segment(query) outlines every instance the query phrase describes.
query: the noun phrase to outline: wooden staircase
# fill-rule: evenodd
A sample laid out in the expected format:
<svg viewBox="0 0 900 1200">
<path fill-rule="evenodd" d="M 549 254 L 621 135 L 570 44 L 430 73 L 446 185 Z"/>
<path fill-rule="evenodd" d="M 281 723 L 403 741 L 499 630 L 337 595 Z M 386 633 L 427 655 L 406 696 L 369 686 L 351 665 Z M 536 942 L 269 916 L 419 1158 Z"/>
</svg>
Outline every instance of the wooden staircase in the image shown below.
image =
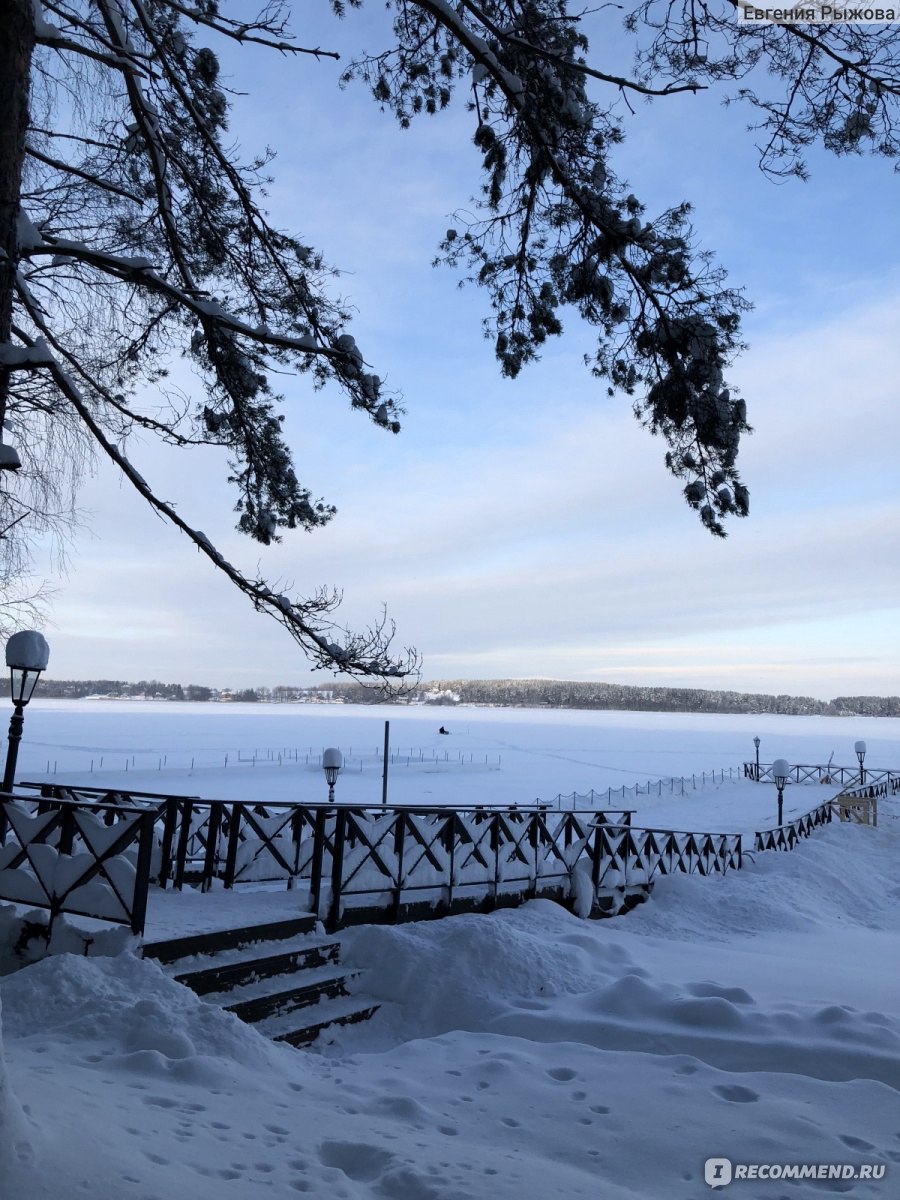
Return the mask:
<svg viewBox="0 0 900 1200">
<path fill-rule="evenodd" d="M 351 973 L 340 966 L 340 943 L 318 936 L 313 915 L 270 923 L 198 934 L 143 944 L 143 957 L 157 960 L 171 978 L 191 988 L 197 994 L 231 1012 L 273 1040 L 301 1046 L 312 1043 L 324 1029 L 368 1019 L 379 1007 L 350 996 L 346 985 Z"/>
</svg>

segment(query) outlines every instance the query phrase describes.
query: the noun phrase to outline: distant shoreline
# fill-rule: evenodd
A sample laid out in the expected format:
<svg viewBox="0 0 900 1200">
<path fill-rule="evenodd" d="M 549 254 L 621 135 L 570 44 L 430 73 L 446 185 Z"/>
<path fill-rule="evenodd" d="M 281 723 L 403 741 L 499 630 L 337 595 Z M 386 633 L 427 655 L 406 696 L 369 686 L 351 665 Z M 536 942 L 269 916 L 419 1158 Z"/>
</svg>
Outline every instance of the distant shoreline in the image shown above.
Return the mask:
<svg viewBox="0 0 900 1200">
<path fill-rule="evenodd" d="M 58 700 L 181 701 L 200 703 L 350 704 L 444 707 L 468 706 L 475 707 L 751 715 L 763 714 L 850 717 L 900 717 L 900 696 L 842 696 L 826 701 L 809 697 L 738 692 L 734 690 L 639 686 L 543 679 L 505 680 L 456 680 L 428 682 L 403 697 L 391 697 L 363 684 L 336 682 L 308 687 L 283 685 L 272 688 L 218 689 L 192 684 L 169 684 L 156 681 L 68 680 L 41 679 L 37 695 L 41 698 Z"/>
</svg>

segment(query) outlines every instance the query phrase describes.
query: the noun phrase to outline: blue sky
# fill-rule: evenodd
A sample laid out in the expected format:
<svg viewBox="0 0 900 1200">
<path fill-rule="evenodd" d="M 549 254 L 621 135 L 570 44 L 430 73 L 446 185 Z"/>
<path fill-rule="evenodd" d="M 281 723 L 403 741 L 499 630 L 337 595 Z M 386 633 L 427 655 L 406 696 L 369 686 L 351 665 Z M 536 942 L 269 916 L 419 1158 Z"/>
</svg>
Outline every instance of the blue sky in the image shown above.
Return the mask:
<svg viewBox="0 0 900 1200">
<path fill-rule="evenodd" d="M 502 380 L 480 329 L 486 297 L 429 264 L 441 235 L 479 185 L 468 117 L 461 108 L 403 131 L 357 87 L 338 91 L 336 65 L 251 52 L 227 57 L 239 96 L 231 129 L 248 156 L 264 142 L 278 151 L 269 203 L 276 223 L 300 232 L 345 271 L 336 286 L 359 310 L 351 329 L 369 363 L 407 399 L 404 432 L 391 438 L 349 410 L 337 390 L 312 394 L 303 380 L 285 380 L 287 426 L 301 479 L 340 510 L 330 527 L 266 551 L 236 535 L 223 469 L 207 455 L 132 450 L 140 471 L 233 561 L 309 591 L 322 582 L 344 588 L 346 622 L 367 622 L 386 604 L 402 643 L 418 646 L 426 678 L 536 676 L 831 695 L 900 692 L 898 455 L 900 447 L 900 259 L 896 176 L 885 162 L 811 154 L 812 182 L 774 185 L 759 174 L 747 110 L 722 108 L 715 97 L 682 96 L 637 107 L 617 168 L 653 213 L 685 198 L 694 201 L 697 232 L 757 306 L 746 323 L 750 348 L 730 374 L 746 398 L 754 433 L 740 453 L 752 511 L 723 544 L 704 532 L 663 467 L 664 445 L 637 427 L 627 397 L 610 400 L 581 364 L 592 337 L 576 320 L 516 382 Z M 254 613 L 176 531 L 164 527 L 104 466 L 82 495 L 91 516 L 59 588 L 48 633 L 54 677 L 151 678 L 235 686 L 303 682 L 314 676 L 276 623 Z M 352 16 L 338 30 L 341 41 L 376 44 Z M 336 45 L 327 22 L 298 40 Z M 597 62 L 614 67 L 613 43 L 600 43 Z"/>
</svg>

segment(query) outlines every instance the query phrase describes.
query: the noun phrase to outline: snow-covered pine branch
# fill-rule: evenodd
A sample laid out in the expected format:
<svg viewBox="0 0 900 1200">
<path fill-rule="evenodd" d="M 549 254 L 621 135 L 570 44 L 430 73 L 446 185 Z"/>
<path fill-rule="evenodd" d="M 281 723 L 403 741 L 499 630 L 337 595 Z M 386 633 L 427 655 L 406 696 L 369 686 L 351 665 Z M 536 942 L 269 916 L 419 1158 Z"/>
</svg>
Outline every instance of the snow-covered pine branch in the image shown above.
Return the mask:
<svg viewBox="0 0 900 1200">
<path fill-rule="evenodd" d="M 311 529 L 330 521 L 334 507 L 312 496 L 296 477 L 270 378 L 287 367 L 310 376 L 317 386 L 334 383 L 379 427 L 397 433 L 401 406 L 365 362 L 348 328 L 349 312 L 330 295 L 331 271 L 318 250 L 269 224 L 258 203 L 266 159 L 243 164 L 221 143 L 228 107 L 214 50 L 194 40 L 199 32 L 299 56 L 336 57 L 333 52 L 304 47 L 291 40 L 285 6 L 270 3 L 255 19 L 235 21 L 206 0 L 194 6 L 143 0 L 17 0 L 0 5 L 0 33 L 16 51 L 7 61 L 15 118 L 0 137 L 0 178 L 19 199 L 0 218 L 6 268 L 0 281 L 0 416 L 17 420 L 21 438 L 50 439 L 62 412 L 73 416 L 85 447 L 111 457 L 155 510 L 193 537 L 191 524 L 157 498 L 118 446 L 136 426 L 175 446 L 203 443 L 227 449 L 240 530 L 266 545 L 293 528 Z M 331 618 L 338 594 L 274 603 L 272 589 L 243 575 L 200 538 L 197 547 L 259 607 L 283 623 L 318 667 L 398 680 L 417 668 L 415 653 L 391 654 L 392 628 L 383 616 L 361 635 L 340 630 Z M 189 404 L 167 378 L 172 353 L 187 356 L 204 379 L 205 395 Z M 139 399 L 138 386 L 153 383 L 158 407 L 149 412 Z M 55 106 L 58 91 L 77 90 L 78 103 Z M 49 360 L 35 346 L 53 347 Z M 15 525 L 24 539 L 26 522 Z"/>
<path fill-rule="evenodd" d="M 205 533 L 192 527 L 171 504 L 161 499 L 120 449 L 106 435 L 94 418 L 85 397 L 65 368 L 53 357 L 45 343 L 36 342 L 24 347 L 48 372 L 91 433 L 99 447 L 159 515 L 181 530 L 213 564 L 221 572 L 250 599 L 256 609 L 276 619 L 300 647 L 313 666 L 365 678 L 377 677 L 388 683 L 418 677 L 419 659 L 414 650 L 408 649 L 395 656 L 392 650 L 396 627 L 383 615 L 364 632 L 351 632 L 329 618 L 340 604 L 340 593 L 322 588 L 311 597 L 294 600 L 277 592 L 262 579 L 252 580 L 224 558 Z"/>
<path fill-rule="evenodd" d="M 747 515 L 749 498 L 735 465 L 740 436 L 749 431 L 744 407 L 725 383 L 724 372 L 739 347 L 739 317 L 747 305 L 739 292 L 724 286 L 724 272 L 693 249 L 688 206 L 682 204 L 646 222 L 642 203 L 617 181 L 609 157 L 623 135 L 611 109 L 595 104 L 586 92 L 583 58 L 589 47 L 561 0 L 540 0 L 524 5 L 490 1 L 478 7 L 467 0 L 396 0 L 394 34 L 400 49 L 350 65 L 345 77 L 362 76 L 402 122 L 448 103 L 454 83 L 466 79 L 486 178 L 472 219 L 459 214 L 441 247 L 442 260 L 469 269 L 469 279 L 488 289 L 493 314 L 485 323 L 504 374 L 512 377 L 538 356 L 546 338 L 562 333 L 562 310 L 571 307 L 595 329 L 598 341 L 588 360 L 595 375 L 608 380 L 610 390 L 634 395 L 637 418 L 667 442 L 666 466 L 685 483 L 684 498 L 714 535 L 725 536 L 724 518 Z"/>
</svg>

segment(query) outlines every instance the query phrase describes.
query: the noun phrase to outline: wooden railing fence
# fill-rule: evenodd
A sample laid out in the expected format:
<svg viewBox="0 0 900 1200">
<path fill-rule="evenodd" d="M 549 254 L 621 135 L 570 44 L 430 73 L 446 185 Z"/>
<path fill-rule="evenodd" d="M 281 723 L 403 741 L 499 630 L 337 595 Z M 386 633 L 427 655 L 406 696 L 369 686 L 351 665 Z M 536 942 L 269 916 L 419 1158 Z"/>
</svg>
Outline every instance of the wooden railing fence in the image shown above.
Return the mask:
<svg viewBox="0 0 900 1200">
<path fill-rule="evenodd" d="M 144 792 L 23 783 L 14 795 L 0 796 L 0 898 L 37 906 L 120 922 L 142 931 L 149 888 L 280 886 L 299 890 L 298 902 L 332 929 L 361 921 L 397 920 L 512 904 L 537 896 L 565 900 L 573 895 L 576 871 L 589 876 L 595 910 L 614 914 L 644 896 L 657 876 L 681 873 L 709 875 L 742 868 L 743 835 L 636 828 L 630 810 L 556 811 L 548 806 L 492 808 L 369 807 L 221 801 Z M 755 834 L 754 850 L 789 849 L 833 818 L 831 799 L 790 823 Z M 889 781 L 870 786 L 889 789 Z"/>
<path fill-rule="evenodd" d="M 864 767 L 862 779 L 860 765 L 844 766 L 832 764 L 795 764 L 790 768 L 789 782 L 801 784 L 816 784 L 849 786 L 886 784 L 893 795 L 900 791 L 900 773 L 897 769 Z M 743 762 L 744 777 L 759 782 L 774 783 L 772 764 L 760 763 L 758 774 L 756 762 Z"/>
<path fill-rule="evenodd" d="M 829 799 L 807 813 L 780 826 L 756 833 L 754 847 L 755 851 L 774 850 L 792 850 L 799 840 L 810 836 L 816 828 L 831 822 L 833 817 L 833 802 Z"/>
</svg>

